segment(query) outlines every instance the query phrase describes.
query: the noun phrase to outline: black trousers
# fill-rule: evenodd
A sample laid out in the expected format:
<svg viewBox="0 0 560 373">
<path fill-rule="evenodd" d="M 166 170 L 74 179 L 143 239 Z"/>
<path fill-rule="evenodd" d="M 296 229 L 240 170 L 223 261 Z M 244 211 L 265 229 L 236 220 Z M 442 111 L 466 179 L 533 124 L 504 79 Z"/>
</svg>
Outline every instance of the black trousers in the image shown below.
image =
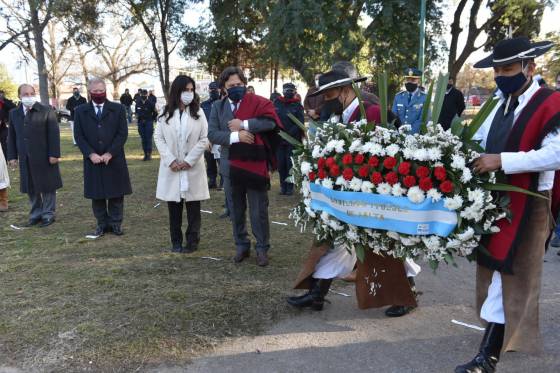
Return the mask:
<svg viewBox="0 0 560 373">
<path fill-rule="evenodd" d="M 207 176 L 209 180 L 209 185 L 212 186 L 216 186 L 218 173 L 217 162 L 213 154 L 209 151 L 205 151 L 204 156 L 205 156 L 206 166 Z"/>
<path fill-rule="evenodd" d="M 183 199 L 179 202 L 168 201 L 170 232 L 171 241 L 174 246 L 182 245 L 183 241 L 182 226 L 182 221 L 183 203 L 186 207 L 188 225 L 185 236 L 187 244 L 198 244 L 200 240 L 201 218 L 201 213 L 200 211 L 201 205 L 200 201 L 184 201 Z"/>
<path fill-rule="evenodd" d="M 124 203 L 124 197 L 116 197 L 118 198 L 104 199 L 92 199 L 92 207 L 94 215 L 97 220 L 98 227 L 99 226 L 105 227 L 113 225 L 120 225 L 123 219 Z"/>
<path fill-rule="evenodd" d="M 290 176 L 289 173 L 292 167 L 291 157 L 293 153 L 293 146 L 284 144 L 283 144 L 278 147 L 277 151 L 278 169 L 280 179 L 281 191 L 284 193 L 293 193 L 294 184 L 286 181 L 286 179 Z"/>
</svg>

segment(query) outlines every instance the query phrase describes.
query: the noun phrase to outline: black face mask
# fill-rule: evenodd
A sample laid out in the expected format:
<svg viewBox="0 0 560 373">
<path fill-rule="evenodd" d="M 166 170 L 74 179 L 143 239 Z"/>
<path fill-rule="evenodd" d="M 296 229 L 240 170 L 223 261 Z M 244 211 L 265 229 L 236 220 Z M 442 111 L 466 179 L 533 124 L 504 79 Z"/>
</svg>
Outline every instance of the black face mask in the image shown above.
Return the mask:
<svg viewBox="0 0 560 373">
<path fill-rule="evenodd" d="M 448 84 L 447 86 L 447 90 L 451 89 L 453 86 L 453 84 Z"/>
<path fill-rule="evenodd" d="M 217 90 L 211 90 L 209 96 L 211 100 L 218 100 L 220 97 L 220 92 Z"/>
<path fill-rule="evenodd" d="M 327 113 L 328 113 L 329 117 L 334 114 L 337 115 L 341 115 L 343 111 L 343 105 L 342 105 L 337 96 L 337 98 L 329 100 L 324 101 L 324 106 L 323 104 L 322 112 L 323 110 Z"/>
<path fill-rule="evenodd" d="M 407 91 L 411 93 L 415 91 L 418 87 L 418 84 L 416 83 L 407 82 L 406 84 L 405 82 L 405 87 Z"/>
</svg>

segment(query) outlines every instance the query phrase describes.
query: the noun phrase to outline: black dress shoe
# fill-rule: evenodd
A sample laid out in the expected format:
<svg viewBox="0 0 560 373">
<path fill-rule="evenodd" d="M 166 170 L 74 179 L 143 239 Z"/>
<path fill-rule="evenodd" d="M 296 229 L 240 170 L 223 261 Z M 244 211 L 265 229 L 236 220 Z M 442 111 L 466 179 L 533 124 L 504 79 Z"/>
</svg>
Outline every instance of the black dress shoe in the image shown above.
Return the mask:
<svg viewBox="0 0 560 373">
<path fill-rule="evenodd" d="M 106 228 L 102 226 L 98 225 L 96 228 L 95 233 L 94 231 L 93 235 L 99 237 L 103 236 L 106 230 Z"/>
<path fill-rule="evenodd" d="M 53 216 L 52 218 L 44 219 L 39 226 L 41 228 L 43 228 L 53 224 L 55 222 L 55 218 Z"/>
<path fill-rule="evenodd" d="M 173 244 L 171 251 L 171 252 L 178 253 L 182 253 L 183 251 L 182 245 L 180 243 L 178 244 Z"/>
<path fill-rule="evenodd" d="M 248 250 L 244 250 L 246 251 L 238 252 L 237 252 L 233 259 L 234 262 L 236 263 L 240 263 L 245 259 L 250 257 L 250 251 Z"/>
<path fill-rule="evenodd" d="M 400 306 L 396 305 L 388 308 L 385 312 L 386 316 L 391 317 L 401 317 L 409 313 L 417 307 L 411 306 Z"/>
<path fill-rule="evenodd" d="M 22 226 L 27 227 L 31 227 L 36 225 L 42 222 L 42 219 L 30 219 L 27 223 Z"/>
<path fill-rule="evenodd" d="M 194 243 L 187 243 L 186 247 L 183 250 L 184 253 L 192 253 L 198 250 L 198 244 Z"/>
<path fill-rule="evenodd" d="M 115 224 L 111 226 L 112 232 L 114 234 L 118 236 L 122 236 L 124 234 L 122 229 L 120 225 Z"/>
</svg>

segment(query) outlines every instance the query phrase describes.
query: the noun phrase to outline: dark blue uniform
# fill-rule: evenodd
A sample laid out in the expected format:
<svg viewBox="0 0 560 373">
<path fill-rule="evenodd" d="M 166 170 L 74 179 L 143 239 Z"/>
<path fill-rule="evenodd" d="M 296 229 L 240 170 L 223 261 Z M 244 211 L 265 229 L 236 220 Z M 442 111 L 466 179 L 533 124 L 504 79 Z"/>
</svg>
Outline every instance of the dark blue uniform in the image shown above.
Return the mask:
<svg viewBox="0 0 560 373">
<path fill-rule="evenodd" d="M 144 160 L 151 158 L 152 146 L 152 138 L 154 130 L 154 119 L 157 115 L 155 105 L 149 98 L 139 97 L 136 103 L 135 111 L 138 124 L 138 130 L 141 138 L 143 151 L 145 155 Z"/>
<path fill-rule="evenodd" d="M 274 101 L 277 114 L 283 125 L 285 132 L 300 142 L 303 136 L 303 132 L 300 127 L 289 118 L 288 115 L 290 113 L 296 117 L 301 123 L 304 123 L 304 110 L 299 100 L 295 99 L 287 99 L 281 96 Z M 292 167 L 292 163 L 291 159 L 293 151 L 293 146 L 283 139 L 277 151 L 278 168 L 281 184 L 281 194 L 285 194 L 289 195 L 293 194 L 293 188 L 294 184 L 286 181 L 289 176 L 289 173 Z"/>
<path fill-rule="evenodd" d="M 407 124 L 412 126 L 412 133 L 418 133 L 421 125 L 421 119 L 423 108 L 426 98 L 426 94 L 418 89 L 415 92 L 411 93 L 404 91 L 399 92 L 395 97 L 392 110 L 399 118 L 402 124 Z"/>
</svg>

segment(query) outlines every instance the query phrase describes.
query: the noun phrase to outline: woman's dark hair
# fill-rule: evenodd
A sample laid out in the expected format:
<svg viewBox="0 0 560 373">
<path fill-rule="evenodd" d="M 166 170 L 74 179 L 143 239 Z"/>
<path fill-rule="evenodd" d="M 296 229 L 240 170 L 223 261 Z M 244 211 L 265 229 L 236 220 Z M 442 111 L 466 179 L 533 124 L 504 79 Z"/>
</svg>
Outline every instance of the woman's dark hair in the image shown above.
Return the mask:
<svg viewBox="0 0 560 373">
<path fill-rule="evenodd" d="M 168 102 L 164 109 L 163 114 L 159 117 L 165 117 L 168 115 L 166 122 L 168 123 L 169 120 L 173 115 L 176 109 L 179 108 L 181 101 L 181 94 L 186 88 L 189 83 L 191 83 L 193 87 L 194 97 L 192 101 L 188 106 L 189 111 L 191 116 L 195 119 L 199 119 L 200 98 L 196 92 L 196 84 L 193 78 L 185 75 L 178 75 L 174 80 L 171 85 L 169 93 Z"/>
<path fill-rule="evenodd" d="M 236 66 L 231 66 L 226 68 L 225 68 L 223 72 L 221 74 L 219 80 L 219 84 L 220 88 L 224 88 L 225 86 L 226 81 L 233 75 L 238 75 L 239 79 L 246 85 L 247 83 L 247 79 L 244 74 L 241 68 Z"/>
</svg>

